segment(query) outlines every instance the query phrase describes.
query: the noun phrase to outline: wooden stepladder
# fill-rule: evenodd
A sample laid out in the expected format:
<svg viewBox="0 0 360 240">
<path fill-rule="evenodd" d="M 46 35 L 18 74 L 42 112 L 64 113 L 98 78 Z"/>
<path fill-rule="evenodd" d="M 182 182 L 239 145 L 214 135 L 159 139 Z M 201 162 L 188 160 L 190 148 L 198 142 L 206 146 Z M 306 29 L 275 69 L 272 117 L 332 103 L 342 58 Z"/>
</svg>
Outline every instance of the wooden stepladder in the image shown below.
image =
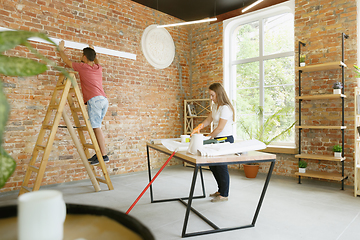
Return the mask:
<svg viewBox="0 0 360 240">
<path fill-rule="evenodd" d="M 32 157 L 28 166 L 19 194 L 20 195 L 26 192 L 35 191 L 39 190 L 45 171 L 55 137 L 61 118 L 62 117 L 79 153 L 81 159 L 86 169 L 92 183 L 96 191 L 100 191 L 99 182 L 106 183 L 110 191 L 114 189 L 109 176 L 95 135 L 90 123 L 87 111 L 83 101 L 83 98 L 76 80 L 74 73 L 70 73 L 70 78 L 60 75 L 48 108 L 32 154 Z M 99 165 L 104 177 L 97 176 L 94 167 L 90 165 L 87 159 L 91 157 L 88 149 L 94 149 L 99 161 Z M 70 119 L 64 110 L 66 103 L 68 103 L 72 113 L 73 120 L 79 136 L 78 138 Z M 32 173 L 35 173 L 36 177 L 32 189 L 29 186 Z M 92 143 L 87 143 L 84 132 L 89 135 Z M 36 164 L 38 157 L 40 160 L 40 164 Z"/>
</svg>

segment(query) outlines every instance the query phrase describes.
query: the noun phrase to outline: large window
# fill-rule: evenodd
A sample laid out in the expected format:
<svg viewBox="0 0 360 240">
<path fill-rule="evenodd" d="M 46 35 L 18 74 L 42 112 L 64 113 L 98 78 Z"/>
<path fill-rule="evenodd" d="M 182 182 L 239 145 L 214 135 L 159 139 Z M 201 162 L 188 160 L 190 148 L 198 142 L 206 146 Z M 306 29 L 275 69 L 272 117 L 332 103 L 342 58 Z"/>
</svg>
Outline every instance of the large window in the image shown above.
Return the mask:
<svg viewBox="0 0 360 240">
<path fill-rule="evenodd" d="M 234 125 L 234 132 L 237 139 L 247 139 L 248 137 L 243 128 L 244 124 L 256 131 L 260 126 L 264 124 L 269 117 L 280 110 L 284 110 L 279 113 L 279 123 L 271 128 L 271 135 L 276 135 L 292 124 L 295 120 L 295 92 L 294 59 L 294 17 L 289 7 L 275 7 L 270 10 L 260 12 L 252 14 L 232 20 L 224 33 L 226 36 L 224 38 L 226 46 L 224 51 L 225 73 L 225 85 L 234 105 L 236 113 L 236 122 Z M 292 128 L 291 134 L 283 139 L 277 140 L 277 143 L 294 143 L 295 137 L 295 130 Z"/>
</svg>

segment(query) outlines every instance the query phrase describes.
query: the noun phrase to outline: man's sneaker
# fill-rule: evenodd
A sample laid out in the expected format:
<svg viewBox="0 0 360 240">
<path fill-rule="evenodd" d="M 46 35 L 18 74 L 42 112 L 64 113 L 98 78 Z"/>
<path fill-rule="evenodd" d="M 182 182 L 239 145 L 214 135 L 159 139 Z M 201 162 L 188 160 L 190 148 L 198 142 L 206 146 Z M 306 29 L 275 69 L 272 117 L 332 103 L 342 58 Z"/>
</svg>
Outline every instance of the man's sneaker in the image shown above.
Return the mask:
<svg viewBox="0 0 360 240">
<path fill-rule="evenodd" d="M 92 165 L 96 165 L 100 163 L 99 162 L 97 158 L 89 163 Z"/>
<path fill-rule="evenodd" d="M 103 159 L 105 163 L 109 162 L 109 158 L 108 155 L 104 155 L 106 156 L 103 156 Z"/>
<path fill-rule="evenodd" d="M 91 162 L 95 160 L 97 160 L 97 155 L 96 154 L 94 155 L 90 158 L 89 157 L 88 161 Z"/>
<path fill-rule="evenodd" d="M 99 162 L 97 158 L 97 156 L 95 160 L 94 158 L 93 162 L 92 160 L 90 164 L 92 165 L 96 165 L 100 163 Z M 106 154 L 104 157 L 103 155 L 103 159 L 105 163 L 109 162 L 109 158 Z"/>
</svg>

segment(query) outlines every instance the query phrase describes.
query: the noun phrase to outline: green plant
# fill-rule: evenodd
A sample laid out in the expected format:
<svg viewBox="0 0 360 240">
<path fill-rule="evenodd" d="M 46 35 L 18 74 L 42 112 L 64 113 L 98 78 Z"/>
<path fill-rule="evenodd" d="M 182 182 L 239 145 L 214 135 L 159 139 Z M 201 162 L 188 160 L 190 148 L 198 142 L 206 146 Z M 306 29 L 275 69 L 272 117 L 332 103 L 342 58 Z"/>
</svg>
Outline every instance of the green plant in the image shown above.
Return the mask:
<svg viewBox="0 0 360 240">
<path fill-rule="evenodd" d="M 354 77 L 359 78 L 360 78 L 360 69 L 357 65 L 353 65 L 354 69 L 355 68 L 354 72 L 355 71 L 357 75 Z"/>
<path fill-rule="evenodd" d="M 291 107 L 285 107 L 278 110 L 273 114 L 269 116 L 263 124 L 260 123 L 263 117 L 264 113 L 263 107 L 259 106 L 254 108 L 256 114 L 257 120 L 257 124 L 247 123 L 244 119 L 240 119 L 239 122 L 242 129 L 245 132 L 249 139 L 255 139 L 261 141 L 267 145 L 275 140 L 280 139 L 285 136 L 290 134 L 292 128 L 296 123 L 296 121 L 292 123 L 283 130 L 279 132 L 275 131 L 277 127 L 282 125 L 282 121 L 286 113 L 294 109 Z"/>
<path fill-rule="evenodd" d="M 68 72 L 63 68 L 56 66 L 56 64 L 37 52 L 28 41 L 29 38 L 36 37 L 41 38 L 56 46 L 58 51 L 58 46 L 49 38 L 43 33 L 24 31 L 4 31 L 0 33 L 0 74 L 7 76 L 20 76 L 24 77 L 37 75 L 43 73 L 48 69 L 47 64 L 62 72 L 65 76 L 69 76 Z M 15 170 L 16 166 L 15 160 L 4 150 L 2 145 L 4 132 L 9 114 L 10 108 L 5 95 L 3 91 L 2 82 L 0 82 L 0 189 L 4 186 L 6 182 Z M 27 47 L 31 52 L 45 63 L 39 62 L 35 60 L 13 56 L 11 57 L 3 55 L 2 53 L 19 45 Z"/>
<path fill-rule="evenodd" d="M 303 160 L 300 160 L 298 163 L 299 168 L 306 168 L 307 166 L 307 162 Z"/>
<path fill-rule="evenodd" d="M 301 64 L 303 62 L 305 62 L 306 56 L 305 54 L 301 54 L 300 56 L 300 60 Z"/>
<path fill-rule="evenodd" d="M 342 152 L 342 146 L 338 145 L 334 145 L 333 148 L 333 152 Z"/>
<path fill-rule="evenodd" d="M 343 87 L 341 82 L 335 82 L 333 86 L 333 89 L 342 89 Z"/>
</svg>

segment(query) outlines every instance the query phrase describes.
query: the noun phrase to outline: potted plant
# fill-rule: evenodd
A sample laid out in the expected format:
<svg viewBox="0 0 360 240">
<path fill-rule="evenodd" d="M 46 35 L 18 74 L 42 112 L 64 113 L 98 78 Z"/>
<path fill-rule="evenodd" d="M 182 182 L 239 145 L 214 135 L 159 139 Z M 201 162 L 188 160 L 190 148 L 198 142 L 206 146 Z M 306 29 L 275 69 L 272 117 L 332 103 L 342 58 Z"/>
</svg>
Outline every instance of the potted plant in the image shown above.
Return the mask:
<svg viewBox="0 0 360 240">
<path fill-rule="evenodd" d="M 306 172 L 307 162 L 303 160 L 300 160 L 298 163 L 299 168 L 299 172 L 301 173 L 305 173 Z"/>
<path fill-rule="evenodd" d="M 264 114 L 263 106 L 259 106 L 252 108 L 256 114 L 257 122 L 259 124 L 253 124 L 248 122 L 243 119 L 239 119 L 240 126 L 245 134 L 249 140 L 254 139 L 258 140 L 268 145 L 272 142 L 283 137 L 290 134 L 291 130 L 296 123 L 296 121 L 292 123 L 284 129 L 280 131 L 275 131 L 274 129 L 283 124 L 283 118 L 287 112 L 292 111 L 293 107 L 284 107 L 280 109 L 268 117 L 264 123 L 260 125 L 260 119 L 262 119 Z M 252 178 L 256 177 L 259 168 L 259 164 L 253 164 L 243 164 L 244 169 L 246 177 Z M 256 173 L 249 173 L 253 171 Z"/>
<path fill-rule="evenodd" d="M 342 146 L 338 145 L 334 145 L 333 147 L 334 157 L 339 158 L 343 157 L 341 156 L 342 152 Z"/>
<path fill-rule="evenodd" d="M 304 67 L 305 65 L 306 54 L 301 54 L 300 57 L 299 61 L 300 63 L 300 67 Z"/>
<path fill-rule="evenodd" d="M 18 57 L 11 57 L 3 55 L 2 53 L 19 45 L 25 46 L 34 54 L 44 62 L 50 65 L 64 74 L 69 77 L 69 75 L 64 68 L 59 67 L 53 62 L 43 56 L 32 47 L 28 41 L 29 38 L 36 37 L 41 38 L 58 47 L 54 42 L 43 33 L 26 31 L 4 31 L 0 33 L 0 74 L 7 76 L 21 76 L 25 77 L 38 75 L 44 72 L 48 69 L 46 64 L 30 59 Z M 2 82 L 0 82 L 0 189 L 4 186 L 6 182 L 15 170 L 16 166 L 15 160 L 3 149 L 2 145 L 3 135 L 9 114 L 10 108 L 5 95 L 3 91 Z"/>
<path fill-rule="evenodd" d="M 248 164 L 243 164 L 245 175 L 248 178 L 256 178 L 260 165 L 257 163 L 250 163 Z"/>
<path fill-rule="evenodd" d="M 341 82 L 335 82 L 333 86 L 333 94 L 340 94 L 342 93 L 341 90 L 343 87 Z"/>
</svg>

